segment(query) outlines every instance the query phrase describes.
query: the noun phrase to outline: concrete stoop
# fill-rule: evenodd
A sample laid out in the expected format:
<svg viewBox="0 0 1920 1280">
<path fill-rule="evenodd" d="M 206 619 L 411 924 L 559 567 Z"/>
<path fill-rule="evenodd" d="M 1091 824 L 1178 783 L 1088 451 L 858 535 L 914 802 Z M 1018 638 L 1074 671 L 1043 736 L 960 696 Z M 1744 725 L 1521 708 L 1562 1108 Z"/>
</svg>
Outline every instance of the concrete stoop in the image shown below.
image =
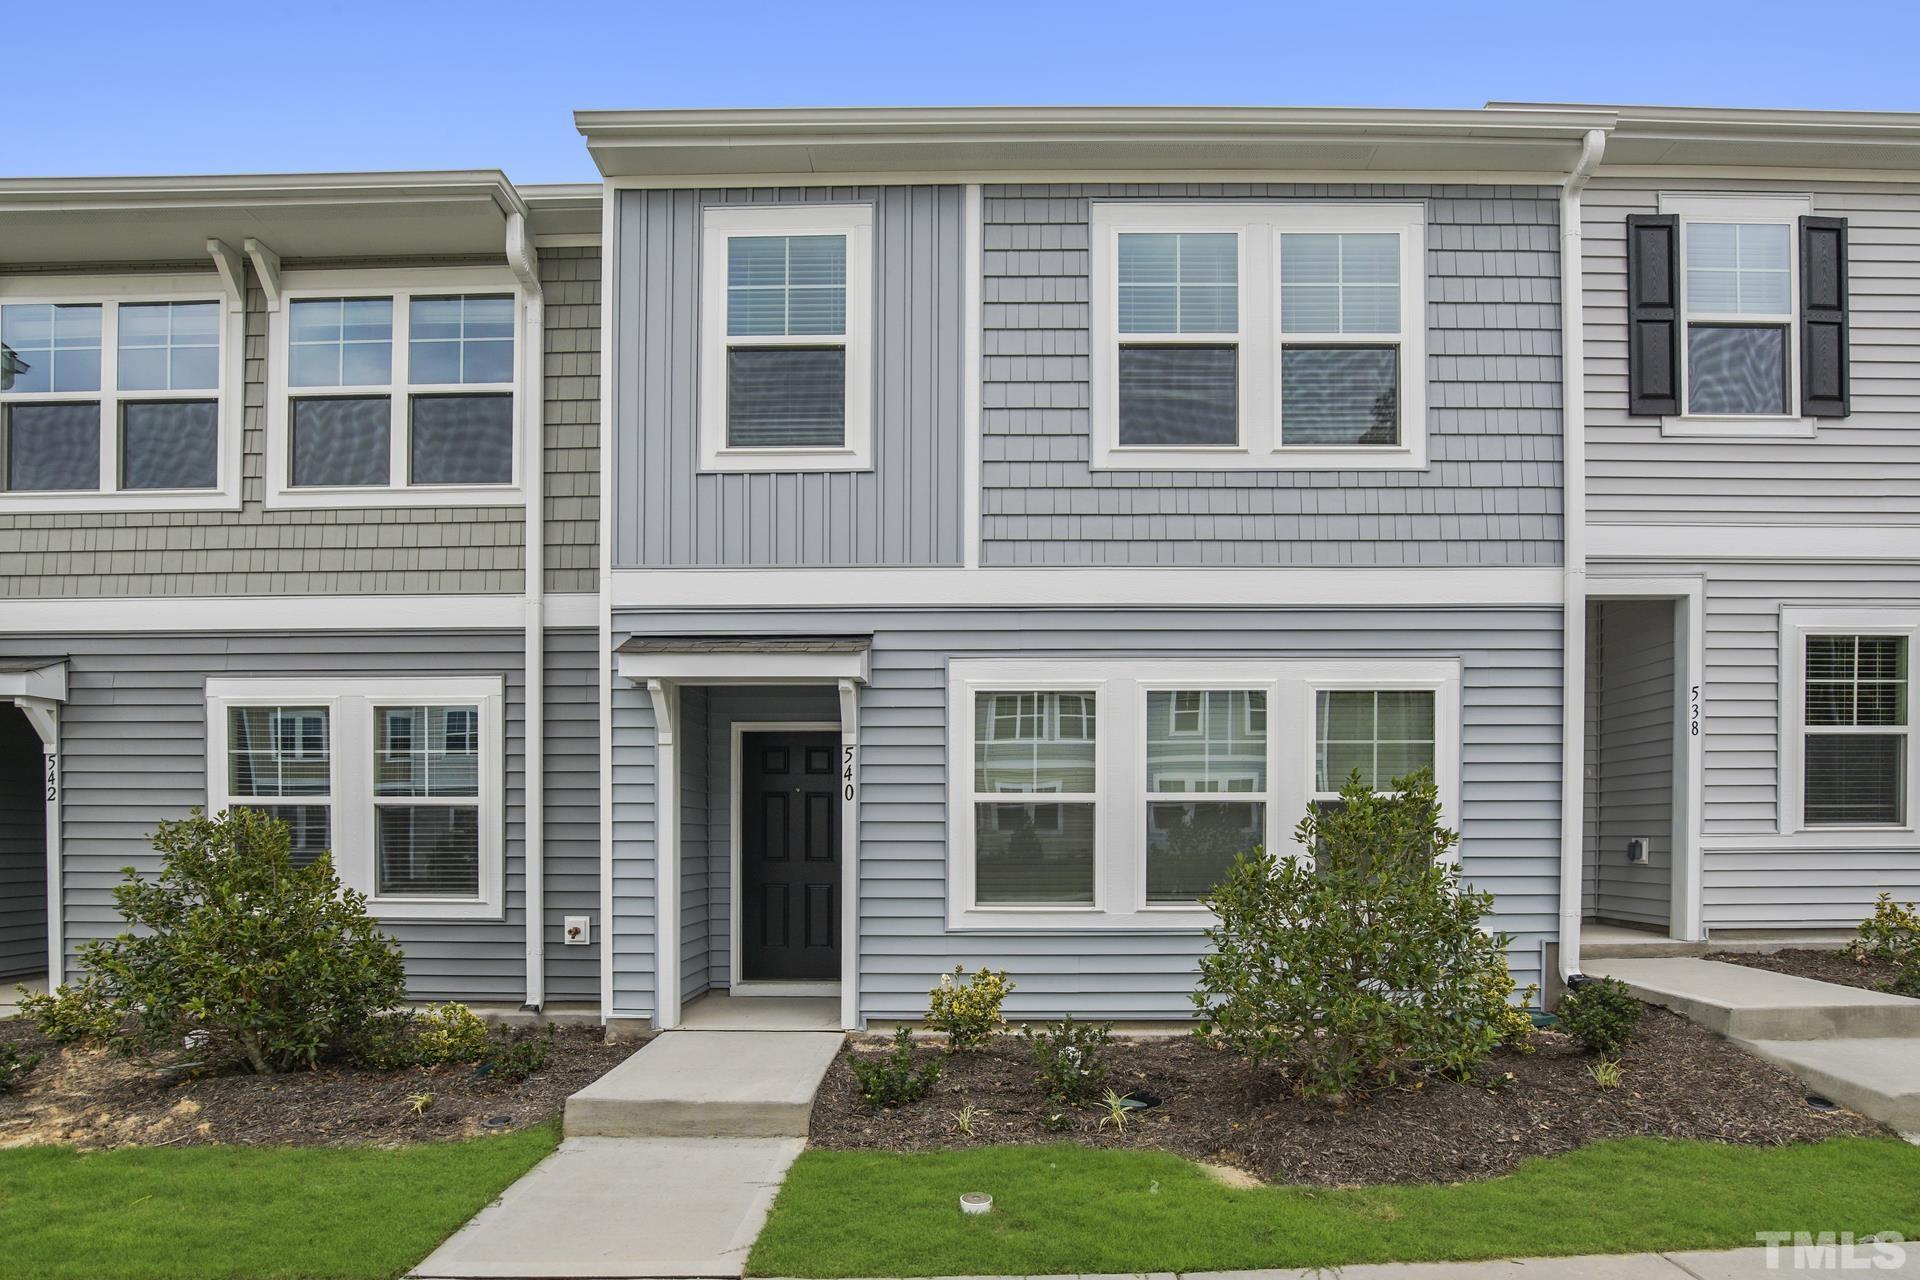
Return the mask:
<svg viewBox="0 0 1920 1280">
<path fill-rule="evenodd" d="M 1584 966 L 1589 975 L 1617 977 L 1645 1002 L 1666 1007 L 1732 1039 L 1748 1041 L 1795 1041 L 1853 1038 L 1920 1037 L 1920 1000 L 1860 989 L 1716 961 L 1691 958 L 1622 958 L 1597 960 Z"/>
<path fill-rule="evenodd" d="M 808 1134 L 813 1097 L 845 1038 L 840 1032 L 676 1031 L 664 1032 L 604 1076 L 569 1098 L 565 1110 L 564 1131 L 567 1138 L 803 1138 Z"/>
<path fill-rule="evenodd" d="M 1848 1108 L 1887 1124 L 1904 1135 L 1920 1135 L 1920 1038 L 1880 1037 L 1805 1041 L 1779 1040 L 1736 1040 L 1743 1048 L 1788 1070 L 1819 1093 Z"/>
</svg>

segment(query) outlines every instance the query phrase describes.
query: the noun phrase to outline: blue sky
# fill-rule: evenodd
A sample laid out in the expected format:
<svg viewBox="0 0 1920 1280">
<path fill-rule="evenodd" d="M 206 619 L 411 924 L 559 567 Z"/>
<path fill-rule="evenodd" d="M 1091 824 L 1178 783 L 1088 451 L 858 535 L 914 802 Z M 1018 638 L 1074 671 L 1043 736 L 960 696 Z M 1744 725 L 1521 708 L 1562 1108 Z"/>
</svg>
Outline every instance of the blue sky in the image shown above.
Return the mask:
<svg viewBox="0 0 1920 1280">
<path fill-rule="evenodd" d="M 602 3 L 592 0 L 341 3 L 324 0 L 189 4 L 68 2 L 12 5 L 0 26 L 0 96 L 7 104 L 0 176 L 502 167 L 519 183 L 594 179 L 596 173 L 570 122 L 573 108 L 1116 103 L 1475 107 L 1490 99 L 1920 110 L 1920 81 L 1911 69 L 1920 14 L 1913 5 L 1622 0 L 1595 4 L 1369 0 L 970 2 Z M 84 49 L 84 75 L 65 52 Z"/>
</svg>

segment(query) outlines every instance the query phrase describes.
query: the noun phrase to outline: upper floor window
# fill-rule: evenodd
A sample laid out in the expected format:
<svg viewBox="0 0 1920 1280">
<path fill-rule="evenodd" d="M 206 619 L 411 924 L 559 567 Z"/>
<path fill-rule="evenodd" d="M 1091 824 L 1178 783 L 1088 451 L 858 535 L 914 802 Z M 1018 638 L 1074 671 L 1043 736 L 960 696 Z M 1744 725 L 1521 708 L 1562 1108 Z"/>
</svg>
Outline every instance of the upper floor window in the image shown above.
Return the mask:
<svg viewBox="0 0 1920 1280">
<path fill-rule="evenodd" d="M 704 212 L 700 425 L 702 468 L 708 470 L 858 470 L 871 466 L 871 302 L 872 206 L 864 205 L 714 206 Z"/>
<path fill-rule="evenodd" d="M 382 283 L 378 273 L 290 273 L 274 339 L 268 468 L 270 500 L 285 506 L 478 503 L 506 501 L 518 476 L 518 298 L 498 273 L 438 273 L 422 270 L 381 288 L 355 287 Z"/>
<path fill-rule="evenodd" d="M 160 277 L 148 282 L 129 279 L 126 295 L 110 299 L 78 295 L 77 288 L 99 283 L 71 277 L 42 287 L 65 287 L 67 297 L 0 296 L 0 509 L 56 510 L 205 508 L 225 502 L 236 478 L 228 444 L 235 429 L 224 407 L 236 381 L 227 371 L 230 340 L 221 292 L 202 278 Z"/>
<path fill-rule="evenodd" d="M 1093 205 L 1092 277 L 1094 465 L 1109 468 L 1399 468 L 1424 466 L 1424 209 L 1417 205 L 1237 204 L 1153 204 L 1098 202 Z"/>
</svg>

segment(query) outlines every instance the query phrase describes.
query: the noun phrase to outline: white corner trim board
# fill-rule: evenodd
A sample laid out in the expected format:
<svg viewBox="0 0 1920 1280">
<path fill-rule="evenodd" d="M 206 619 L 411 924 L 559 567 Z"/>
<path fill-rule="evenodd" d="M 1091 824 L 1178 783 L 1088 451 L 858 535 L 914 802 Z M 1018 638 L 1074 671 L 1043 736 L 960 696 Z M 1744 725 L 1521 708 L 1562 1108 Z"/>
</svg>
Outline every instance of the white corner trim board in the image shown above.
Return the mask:
<svg viewBox="0 0 1920 1280">
<path fill-rule="evenodd" d="M 115 632 L 473 630 L 524 628 L 527 597 L 516 595 L 262 596 L 11 599 L 0 606 L 8 630 L 16 633 Z M 587 628 L 598 624 L 600 596 L 586 592 L 544 596 L 545 625 L 554 628 Z"/>
</svg>

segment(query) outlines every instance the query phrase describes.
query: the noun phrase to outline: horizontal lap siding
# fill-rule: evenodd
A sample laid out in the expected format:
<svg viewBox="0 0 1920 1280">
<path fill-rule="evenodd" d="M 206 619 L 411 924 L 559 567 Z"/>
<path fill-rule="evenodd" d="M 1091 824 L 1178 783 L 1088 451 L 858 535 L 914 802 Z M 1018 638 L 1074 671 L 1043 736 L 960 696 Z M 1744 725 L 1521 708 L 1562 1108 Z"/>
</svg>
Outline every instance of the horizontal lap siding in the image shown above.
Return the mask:
<svg viewBox="0 0 1920 1280">
<path fill-rule="evenodd" d="M 714 984 L 709 971 L 714 888 L 708 837 L 708 692 L 703 688 L 682 688 L 680 695 L 679 786 L 680 806 L 681 998 L 688 1001 Z"/>
<path fill-rule="evenodd" d="M 1593 703 L 1589 718 L 1598 723 L 1596 909 L 1602 919 L 1667 928 L 1672 867 L 1673 736 L 1679 709 L 1674 686 L 1673 605 L 1662 602 L 1608 601 L 1600 604 L 1598 699 Z M 1637 836 L 1649 840 L 1649 862 L 1640 865 L 1627 862 L 1627 842 Z"/>
<path fill-rule="evenodd" d="M 1553 191 L 1531 187 L 1239 184 L 1113 185 L 1059 184 L 984 188 L 981 559 L 984 564 L 1255 565 L 1549 565 L 1560 563 L 1562 538 L 1558 214 Z M 1098 471 L 1091 469 L 1089 200 L 1095 198 L 1369 200 L 1423 201 L 1427 208 L 1427 377 L 1429 465 L 1424 471 Z"/>
<path fill-rule="evenodd" d="M 951 933 L 945 924 L 947 663 L 954 658 L 1041 656 L 1460 656 L 1463 660 L 1463 859 L 1469 880 L 1499 895 L 1494 926 L 1516 936 L 1511 962 L 1522 982 L 1538 980 L 1539 945 L 1554 936 L 1558 900 L 1560 631 L 1557 611 L 1461 610 L 1364 610 L 795 612 L 778 617 L 778 630 L 791 633 L 873 631 L 872 684 L 862 691 L 860 772 L 861 1010 L 868 1019 L 918 1016 L 938 973 L 958 963 L 1005 966 L 1019 987 L 1008 1008 L 1018 1018 L 1067 1012 L 1150 1019 L 1186 1016 L 1201 943 L 1198 936 L 1125 933 Z M 638 887 L 645 878 L 651 825 L 651 724 L 637 695 L 616 725 L 615 757 L 632 761 L 621 805 L 634 843 L 622 846 L 623 871 Z M 615 630 L 648 634 L 767 631 L 764 614 L 622 615 Z M 651 947 L 651 922 L 636 908 L 637 925 Z M 635 976 L 652 962 L 636 956 Z"/>
<path fill-rule="evenodd" d="M 599 809 L 599 635 L 591 630 L 548 630 L 546 637 L 544 787 L 545 938 L 547 957 L 547 999 L 556 1002 L 597 1002 L 599 998 L 601 933 Z M 565 945 L 565 916 L 584 915 L 595 921 L 589 945 Z"/>
<path fill-rule="evenodd" d="M 525 998 L 523 796 L 523 635 L 517 632 L 473 633 L 154 635 L 0 637 L 0 656 L 66 656 L 70 694 L 61 712 L 63 871 L 69 964 L 78 942 L 115 935 L 122 926 L 111 897 L 128 865 L 148 874 L 159 866 L 148 839 L 159 820 L 183 818 L 206 801 L 207 759 L 205 683 L 209 677 L 261 677 L 501 675 L 506 688 L 505 917 L 502 921 L 396 922 L 383 926 L 405 949 L 410 994 L 416 998 L 519 1002 Z"/>
<path fill-rule="evenodd" d="M 614 403 L 616 508 L 613 547 L 616 567 L 958 565 L 961 561 L 964 380 L 964 191 L 958 186 L 632 191 L 619 193 L 616 280 L 620 338 Z M 703 206 L 724 204 L 857 202 L 874 204 L 873 469 L 861 472 L 720 474 L 699 471 L 700 285 Z"/>
<path fill-rule="evenodd" d="M 611 706 L 612 774 L 610 778 L 612 821 L 612 898 L 606 907 L 607 945 L 612 948 L 612 986 L 608 1016 L 650 1018 L 656 1010 L 657 884 L 653 856 L 656 828 L 657 749 L 655 743 L 656 722 L 648 692 L 614 675 Z"/>
<path fill-rule="evenodd" d="M 1705 576 L 1703 716 L 1703 918 L 1708 928 L 1851 927 L 1870 911 L 1876 893 L 1887 890 L 1904 900 L 1920 898 L 1920 839 L 1893 849 L 1809 848 L 1808 839 L 1831 847 L 1834 836 L 1779 837 L 1779 787 L 1798 783 L 1780 778 L 1780 734 L 1793 717 L 1780 703 L 1781 606 L 1920 608 L 1920 564 L 1793 563 L 1789 564 L 1638 562 L 1612 568 L 1630 574 L 1696 574 Z"/>
<path fill-rule="evenodd" d="M 1625 220 L 1631 213 L 1657 213 L 1661 187 L 1640 180 L 1601 178 L 1589 185 L 1582 204 L 1589 514 L 1594 523 L 1920 524 L 1920 272 L 1920 187 L 1879 184 L 1826 184 L 1811 192 L 1813 213 L 1849 221 L 1852 415 L 1819 421 L 1814 439 L 1728 440 L 1663 438 L 1658 419 L 1627 415 L 1627 362 Z M 1809 194 L 1806 184 L 1675 178 L 1668 189 L 1676 193 Z"/>
<path fill-rule="evenodd" d="M 45 831 L 44 757 L 39 737 L 24 714 L 10 705 L 0 705 L 0 983 L 47 971 L 47 872 Z"/>
</svg>

